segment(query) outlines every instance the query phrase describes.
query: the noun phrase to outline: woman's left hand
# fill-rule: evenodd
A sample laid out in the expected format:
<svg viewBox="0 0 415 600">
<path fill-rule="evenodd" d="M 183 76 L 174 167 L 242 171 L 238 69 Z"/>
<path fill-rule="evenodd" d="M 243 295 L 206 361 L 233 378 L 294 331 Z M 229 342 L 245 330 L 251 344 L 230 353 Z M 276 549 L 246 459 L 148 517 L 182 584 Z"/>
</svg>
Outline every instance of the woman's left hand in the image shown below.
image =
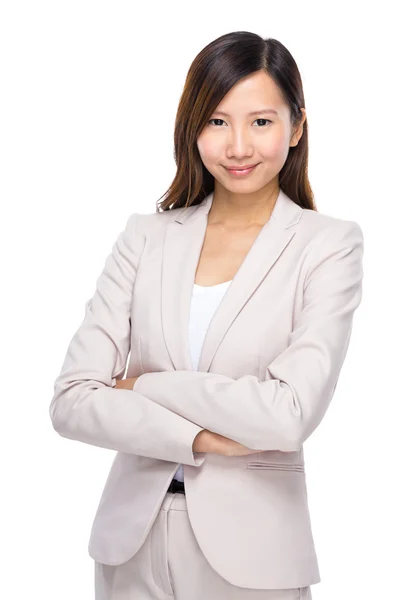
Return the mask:
<svg viewBox="0 0 415 600">
<path fill-rule="evenodd" d="M 128 378 L 116 381 L 116 385 L 114 387 L 113 385 L 113 389 L 124 389 L 133 390 L 133 387 L 138 377 L 134 377 L 132 378 Z"/>
</svg>

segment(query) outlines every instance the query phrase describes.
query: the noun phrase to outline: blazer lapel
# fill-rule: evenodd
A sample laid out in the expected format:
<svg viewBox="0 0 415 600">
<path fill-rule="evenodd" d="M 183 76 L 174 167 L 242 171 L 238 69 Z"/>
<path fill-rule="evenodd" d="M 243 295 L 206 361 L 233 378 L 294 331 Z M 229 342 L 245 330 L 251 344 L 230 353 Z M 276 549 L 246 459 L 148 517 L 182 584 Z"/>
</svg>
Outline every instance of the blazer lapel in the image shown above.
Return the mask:
<svg viewBox="0 0 415 600">
<path fill-rule="evenodd" d="M 166 346 L 173 364 L 176 370 L 193 370 L 190 354 L 188 330 L 190 313 L 190 308 L 196 271 L 206 232 L 208 213 L 212 204 L 214 192 L 211 192 L 200 204 L 177 210 L 177 216 L 167 226 L 163 249 L 161 304 L 161 317 Z M 198 370 L 208 372 L 215 354 L 229 327 L 295 235 L 294 225 L 300 220 L 303 209 L 290 199 L 281 189 L 269 220 L 262 228 L 228 288 L 211 321 L 204 340 L 199 362 Z"/>
</svg>

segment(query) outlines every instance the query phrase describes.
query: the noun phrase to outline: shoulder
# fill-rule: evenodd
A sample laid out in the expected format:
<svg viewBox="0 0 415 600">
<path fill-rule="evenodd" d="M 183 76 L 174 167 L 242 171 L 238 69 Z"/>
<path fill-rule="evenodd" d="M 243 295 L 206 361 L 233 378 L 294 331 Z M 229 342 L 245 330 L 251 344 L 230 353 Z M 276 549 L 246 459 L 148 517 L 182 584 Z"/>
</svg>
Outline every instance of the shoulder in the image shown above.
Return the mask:
<svg viewBox="0 0 415 600">
<path fill-rule="evenodd" d="M 125 230 L 133 235 L 150 233 L 152 230 L 156 230 L 165 226 L 174 219 L 177 214 L 177 210 L 166 211 L 153 213 L 139 213 L 135 212 L 129 215 L 126 223 Z"/>
<path fill-rule="evenodd" d="M 299 225 L 299 230 L 301 236 L 304 240 L 311 248 L 320 247 L 329 244 L 345 242 L 355 244 L 363 244 L 363 232 L 359 223 L 355 221 L 332 216 L 309 209 L 303 209 L 301 219 Z"/>
</svg>

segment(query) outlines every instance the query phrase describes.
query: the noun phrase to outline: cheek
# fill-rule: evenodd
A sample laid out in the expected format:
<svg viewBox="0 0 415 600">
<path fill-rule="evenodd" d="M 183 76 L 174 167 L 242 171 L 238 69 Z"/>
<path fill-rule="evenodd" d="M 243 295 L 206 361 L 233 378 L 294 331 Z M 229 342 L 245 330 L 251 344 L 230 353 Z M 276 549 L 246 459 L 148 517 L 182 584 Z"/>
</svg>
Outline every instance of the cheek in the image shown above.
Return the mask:
<svg viewBox="0 0 415 600">
<path fill-rule="evenodd" d="M 198 140 L 197 144 L 202 160 L 206 162 L 214 162 L 220 157 L 220 153 L 217 142 L 216 142 L 208 137 L 203 138 Z"/>
<path fill-rule="evenodd" d="M 285 156 L 286 152 L 286 141 L 281 137 L 277 137 L 279 138 L 270 139 L 266 141 L 264 139 L 264 144 L 262 145 L 261 152 L 264 157 L 265 158 L 271 161 L 275 160 L 279 160 L 283 156 Z"/>
</svg>

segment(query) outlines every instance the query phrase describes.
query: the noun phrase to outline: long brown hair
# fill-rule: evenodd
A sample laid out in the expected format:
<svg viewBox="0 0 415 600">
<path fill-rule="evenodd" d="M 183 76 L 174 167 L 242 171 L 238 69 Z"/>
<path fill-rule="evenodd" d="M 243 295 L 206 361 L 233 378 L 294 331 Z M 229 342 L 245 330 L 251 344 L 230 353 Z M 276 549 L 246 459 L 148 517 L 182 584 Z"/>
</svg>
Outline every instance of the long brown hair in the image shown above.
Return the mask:
<svg viewBox="0 0 415 600">
<path fill-rule="evenodd" d="M 274 38 L 263 38 L 256 34 L 244 31 L 236 31 L 224 35 L 209 43 L 194 59 L 188 72 L 176 115 L 174 133 L 174 157 L 177 167 L 177 171 L 173 181 L 166 193 L 157 202 L 157 212 L 199 204 L 214 188 L 214 177 L 204 166 L 197 147 L 197 139 L 220 101 L 239 80 L 259 70 L 266 72 L 276 83 L 290 109 L 290 118 L 292 126 L 296 126 L 302 118 L 301 107 L 305 108 L 305 104 L 301 78 L 296 62 L 286 47 Z M 303 126 L 303 133 L 297 145 L 290 148 L 286 161 L 279 174 L 279 186 L 295 203 L 304 208 L 317 210 L 308 177 L 308 132 L 306 119 Z"/>
</svg>

